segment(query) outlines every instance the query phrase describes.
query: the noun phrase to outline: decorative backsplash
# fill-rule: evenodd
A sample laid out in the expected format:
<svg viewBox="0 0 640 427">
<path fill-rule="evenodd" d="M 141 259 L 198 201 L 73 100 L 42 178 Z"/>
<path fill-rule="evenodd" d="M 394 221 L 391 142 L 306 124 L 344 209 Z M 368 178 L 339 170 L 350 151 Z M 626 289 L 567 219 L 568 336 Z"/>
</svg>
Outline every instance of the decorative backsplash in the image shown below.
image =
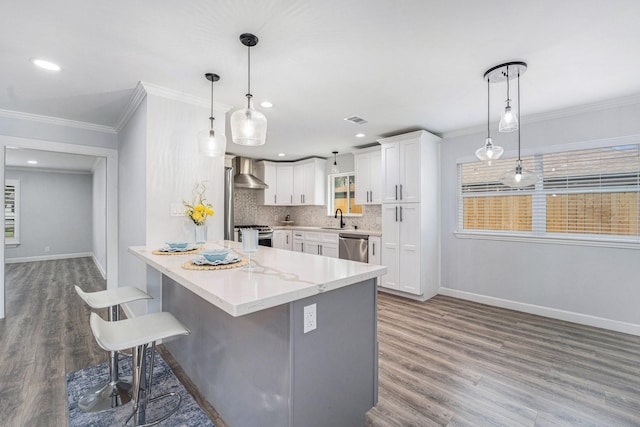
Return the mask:
<svg viewBox="0 0 640 427">
<path fill-rule="evenodd" d="M 316 226 L 323 227 L 339 225 L 339 219 L 327 215 L 326 206 L 263 206 L 258 204 L 258 191 L 245 189 L 235 189 L 234 210 L 234 223 L 240 225 L 257 224 L 261 225 L 280 226 L 285 219 L 286 215 L 290 215 L 290 219 L 300 226 Z M 343 217 L 347 226 L 355 226 L 359 229 L 374 231 L 381 231 L 381 205 L 364 205 L 362 217 Z"/>
</svg>

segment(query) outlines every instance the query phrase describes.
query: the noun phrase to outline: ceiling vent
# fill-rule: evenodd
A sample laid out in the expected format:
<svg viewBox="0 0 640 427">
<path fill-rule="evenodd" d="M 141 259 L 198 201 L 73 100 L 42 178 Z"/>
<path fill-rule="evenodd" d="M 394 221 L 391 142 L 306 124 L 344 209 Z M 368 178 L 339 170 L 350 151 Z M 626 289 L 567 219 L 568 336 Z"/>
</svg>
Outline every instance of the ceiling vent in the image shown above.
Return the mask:
<svg viewBox="0 0 640 427">
<path fill-rule="evenodd" d="M 350 116 L 343 119 L 345 120 L 355 124 L 364 124 L 368 122 L 368 121 L 358 116 L 354 116 Z"/>
</svg>

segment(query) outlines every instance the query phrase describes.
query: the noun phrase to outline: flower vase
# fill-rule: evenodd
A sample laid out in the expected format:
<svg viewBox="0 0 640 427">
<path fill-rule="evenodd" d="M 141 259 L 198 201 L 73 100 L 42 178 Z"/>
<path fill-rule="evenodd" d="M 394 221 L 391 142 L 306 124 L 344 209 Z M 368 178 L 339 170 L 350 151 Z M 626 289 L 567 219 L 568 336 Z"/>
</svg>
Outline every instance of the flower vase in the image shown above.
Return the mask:
<svg viewBox="0 0 640 427">
<path fill-rule="evenodd" d="M 195 228 L 195 240 L 196 244 L 202 244 L 206 243 L 207 239 L 207 226 L 205 225 L 196 225 Z"/>
</svg>

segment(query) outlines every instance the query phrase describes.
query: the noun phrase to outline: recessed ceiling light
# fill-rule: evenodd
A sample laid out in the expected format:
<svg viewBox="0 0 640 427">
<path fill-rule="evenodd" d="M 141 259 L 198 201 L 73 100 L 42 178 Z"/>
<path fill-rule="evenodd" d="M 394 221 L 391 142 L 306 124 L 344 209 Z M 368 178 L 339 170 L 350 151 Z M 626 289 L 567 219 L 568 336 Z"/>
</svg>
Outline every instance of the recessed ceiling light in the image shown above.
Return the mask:
<svg viewBox="0 0 640 427">
<path fill-rule="evenodd" d="M 360 138 L 366 137 L 365 136 L 365 134 L 363 133 L 359 133 L 355 134 L 355 137 Z"/>
<path fill-rule="evenodd" d="M 60 66 L 52 62 L 46 60 L 40 59 L 33 59 L 32 61 L 34 65 L 49 71 L 58 71 L 61 69 Z"/>
<path fill-rule="evenodd" d="M 284 157 L 285 155 L 285 153 L 278 153 L 278 155 L 277 153 L 278 157 Z"/>
<path fill-rule="evenodd" d="M 34 160 L 28 160 L 27 163 L 30 164 L 34 164 L 32 165 L 38 164 L 38 161 Z"/>
<path fill-rule="evenodd" d="M 267 101 L 263 101 L 259 104 L 264 108 L 272 108 L 273 106 L 273 104 L 271 102 Z"/>
</svg>

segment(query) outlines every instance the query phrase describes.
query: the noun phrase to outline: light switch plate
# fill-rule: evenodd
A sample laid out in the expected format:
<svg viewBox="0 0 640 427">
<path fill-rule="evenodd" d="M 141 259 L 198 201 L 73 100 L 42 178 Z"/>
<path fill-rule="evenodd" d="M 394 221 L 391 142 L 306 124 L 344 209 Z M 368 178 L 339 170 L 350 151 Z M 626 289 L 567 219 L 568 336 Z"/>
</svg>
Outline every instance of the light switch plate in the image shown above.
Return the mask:
<svg viewBox="0 0 640 427">
<path fill-rule="evenodd" d="M 182 203 L 171 203 L 170 206 L 170 216 L 185 216 L 185 209 Z"/>
</svg>

